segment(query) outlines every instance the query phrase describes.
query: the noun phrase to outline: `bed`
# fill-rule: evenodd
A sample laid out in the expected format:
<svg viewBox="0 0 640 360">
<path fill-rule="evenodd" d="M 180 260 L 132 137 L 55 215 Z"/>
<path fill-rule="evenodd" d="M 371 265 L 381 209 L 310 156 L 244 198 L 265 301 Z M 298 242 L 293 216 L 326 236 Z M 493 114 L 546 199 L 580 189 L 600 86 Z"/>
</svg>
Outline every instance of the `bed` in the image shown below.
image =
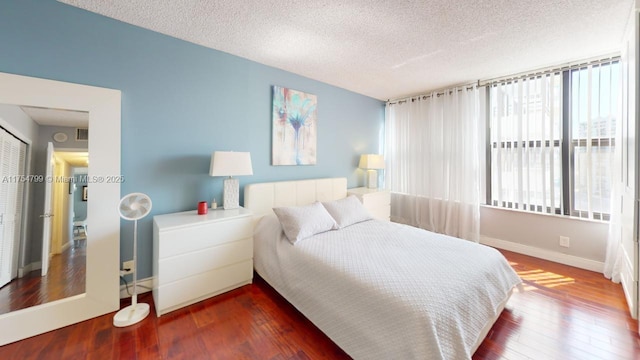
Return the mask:
<svg viewBox="0 0 640 360">
<path fill-rule="evenodd" d="M 356 359 L 470 359 L 503 309 L 512 291 L 521 281 L 503 256 L 496 250 L 485 246 L 412 227 L 378 220 L 368 219 L 292 241 L 287 223 L 275 215 L 273 210 L 297 209 L 304 205 L 335 204 L 346 204 L 346 178 L 333 178 L 256 184 L 245 186 L 245 207 L 254 212 L 254 267 L 258 274 L 347 353 Z M 317 219 L 317 214 L 307 217 Z"/>
</svg>

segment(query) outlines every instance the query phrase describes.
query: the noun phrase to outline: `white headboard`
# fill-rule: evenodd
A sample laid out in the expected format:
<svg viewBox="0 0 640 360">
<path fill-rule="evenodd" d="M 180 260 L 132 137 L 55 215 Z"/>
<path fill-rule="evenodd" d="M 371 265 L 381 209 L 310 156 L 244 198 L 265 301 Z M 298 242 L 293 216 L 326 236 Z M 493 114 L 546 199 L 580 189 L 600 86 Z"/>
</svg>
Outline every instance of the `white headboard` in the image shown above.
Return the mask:
<svg viewBox="0 0 640 360">
<path fill-rule="evenodd" d="M 298 206 L 307 205 L 317 201 L 330 201 L 340 199 L 346 197 L 347 193 L 347 182 L 346 178 L 325 178 L 323 179 L 317 179 L 263 183 L 258 183 L 246 185 L 244 189 L 244 208 L 249 209 L 253 213 L 255 217 L 261 217 L 272 212 L 272 208 L 284 206 Z"/>
</svg>

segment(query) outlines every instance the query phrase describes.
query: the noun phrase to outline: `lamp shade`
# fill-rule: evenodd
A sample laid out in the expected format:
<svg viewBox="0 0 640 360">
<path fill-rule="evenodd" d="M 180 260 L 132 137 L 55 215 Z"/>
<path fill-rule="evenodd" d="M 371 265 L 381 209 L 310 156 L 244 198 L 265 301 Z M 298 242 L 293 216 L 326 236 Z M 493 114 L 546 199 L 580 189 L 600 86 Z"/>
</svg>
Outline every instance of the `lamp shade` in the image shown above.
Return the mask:
<svg viewBox="0 0 640 360">
<path fill-rule="evenodd" d="M 210 176 L 230 176 L 253 175 L 251 159 L 249 152 L 231 152 L 217 151 L 212 154 L 210 168 Z"/>
<path fill-rule="evenodd" d="M 384 169 L 385 165 L 383 156 L 376 154 L 363 154 L 360 158 L 359 165 L 358 167 L 362 169 Z"/>
</svg>

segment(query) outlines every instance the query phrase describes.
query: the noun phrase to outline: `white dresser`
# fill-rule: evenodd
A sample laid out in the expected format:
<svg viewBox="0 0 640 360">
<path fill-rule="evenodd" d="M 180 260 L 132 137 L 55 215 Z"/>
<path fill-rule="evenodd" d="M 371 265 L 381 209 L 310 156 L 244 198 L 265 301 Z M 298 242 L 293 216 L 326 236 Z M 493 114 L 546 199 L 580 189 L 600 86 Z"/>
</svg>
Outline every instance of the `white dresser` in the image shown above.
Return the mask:
<svg viewBox="0 0 640 360">
<path fill-rule="evenodd" d="M 247 209 L 241 208 L 232 210 L 212 209 L 205 215 L 198 215 L 196 211 L 191 211 L 154 216 L 153 223 L 153 295 L 157 316 L 161 315 L 252 282 L 253 272 L 253 262 L 252 215 Z"/>
<path fill-rule="evenodd" d="M 371 189 L 364 187 L 348 189 L 348 195 L 353 195 L 357 196 L 371 215 L 380 220 L 390 221 L 390 191 L 383 189 Z"/>
</svg>

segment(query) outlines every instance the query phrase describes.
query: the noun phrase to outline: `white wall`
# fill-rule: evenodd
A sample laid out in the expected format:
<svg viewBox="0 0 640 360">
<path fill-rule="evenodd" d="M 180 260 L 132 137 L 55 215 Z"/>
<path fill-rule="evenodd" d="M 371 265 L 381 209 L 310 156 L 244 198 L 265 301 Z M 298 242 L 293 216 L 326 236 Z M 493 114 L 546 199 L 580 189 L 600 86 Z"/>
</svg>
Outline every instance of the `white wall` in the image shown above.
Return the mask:
<svg viewBox="0 0 640 360">
<path fill-rule="evenodd" d="M 500 248 L 595 271 L 602 272 L 605 255 L 608 230 L 608 223 L 597 222 L 557 215 L 538 214 L 504 209 L 487 206 L 481 206 L 480 213 L 481 224 L 480 229 L 482 243 Z M 559 247 L 559 236 L 565 236 L 570 238 L 570 248 Z"/>
<path fill-rule="evenodd" d="M 60 181 L 55 181 L 52 188 L 54 199 L 53 203 L 55 215 L 52 222 L 52 233 L 51 254 L 59 254 L 72 245 L 73 238 L 72 235 L 71 203 L 72 194 L 69 194 L 69 183 L 65 183 Z M 55 174 L 56 178 L 71 178 L 72 174 L 72 169 L 69 163 L 57 157 L 55 159 Z"/>
</svg>

